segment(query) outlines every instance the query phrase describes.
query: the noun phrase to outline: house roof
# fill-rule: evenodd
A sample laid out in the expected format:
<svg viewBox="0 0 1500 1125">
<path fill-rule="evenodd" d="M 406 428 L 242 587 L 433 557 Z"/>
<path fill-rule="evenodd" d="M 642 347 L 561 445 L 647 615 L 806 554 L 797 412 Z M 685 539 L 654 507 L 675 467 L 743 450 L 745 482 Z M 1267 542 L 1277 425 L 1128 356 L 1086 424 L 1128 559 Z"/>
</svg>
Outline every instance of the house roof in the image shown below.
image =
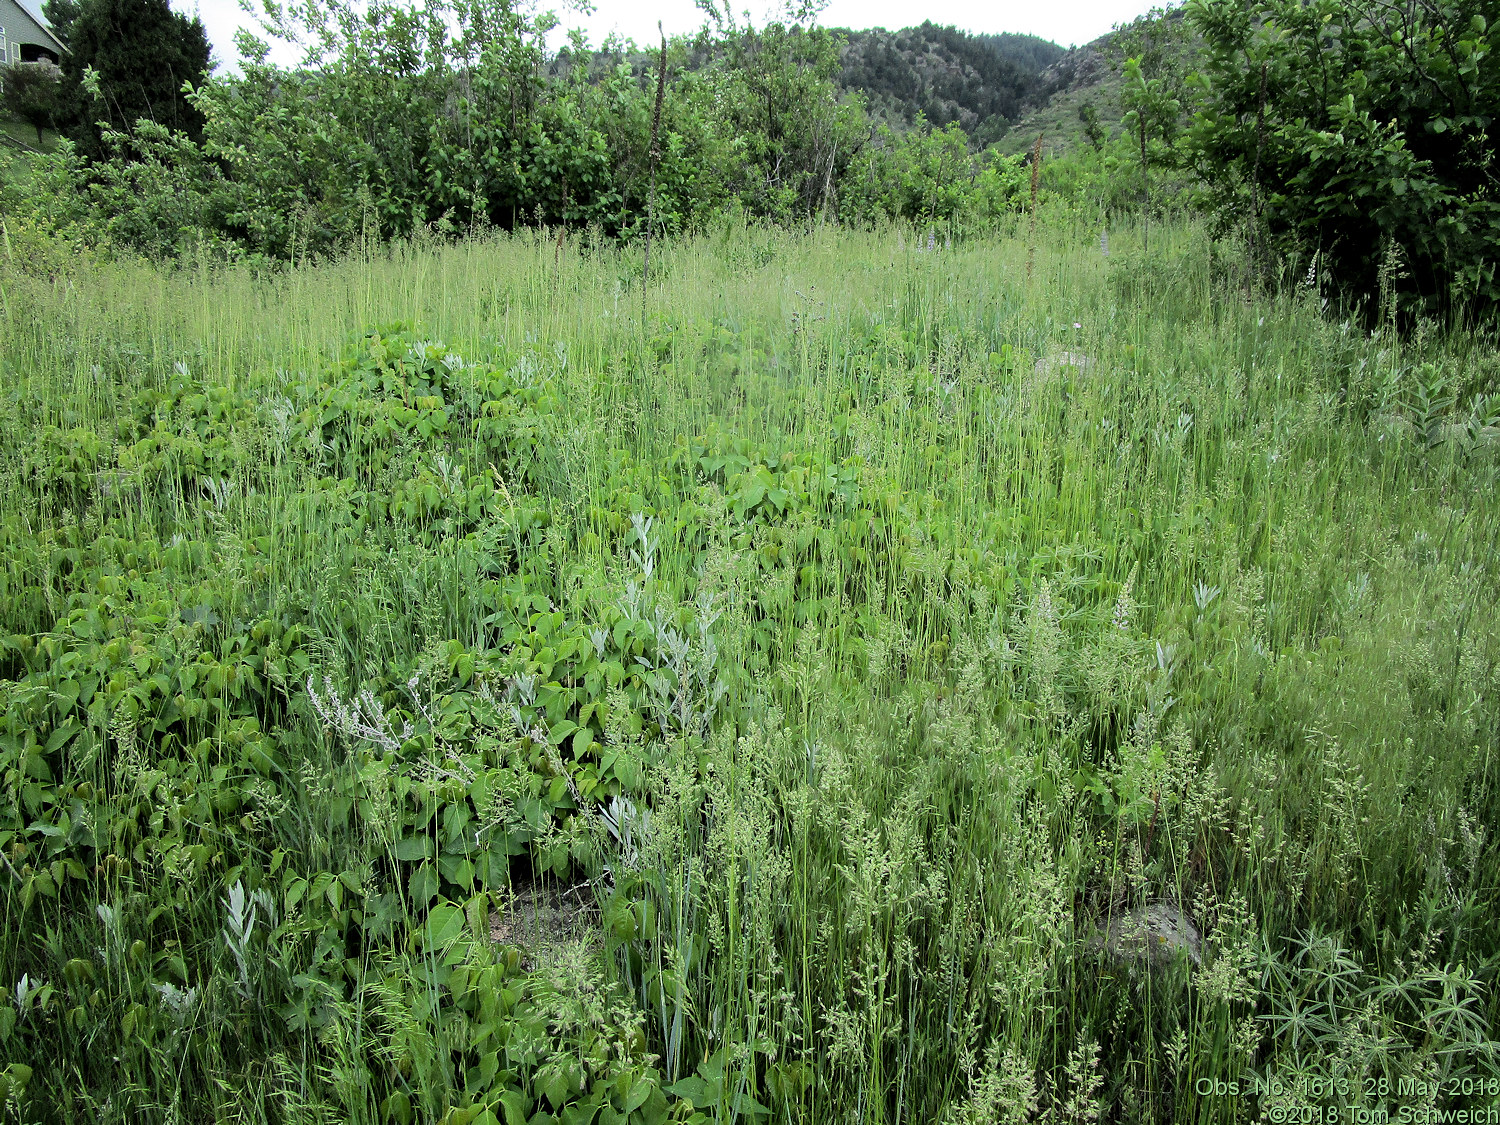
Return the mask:
<svg viewBox="0 0 1500 1125">
<path fill-rule="evenodd" d="M 41 17 L 31 11 L 29 7 L 20 0 L 12 0 L 15 7 L 25 16 L 31 20 L 34 25 L 59 52 L 66 51 L 65 46 Z"/>
</svg>

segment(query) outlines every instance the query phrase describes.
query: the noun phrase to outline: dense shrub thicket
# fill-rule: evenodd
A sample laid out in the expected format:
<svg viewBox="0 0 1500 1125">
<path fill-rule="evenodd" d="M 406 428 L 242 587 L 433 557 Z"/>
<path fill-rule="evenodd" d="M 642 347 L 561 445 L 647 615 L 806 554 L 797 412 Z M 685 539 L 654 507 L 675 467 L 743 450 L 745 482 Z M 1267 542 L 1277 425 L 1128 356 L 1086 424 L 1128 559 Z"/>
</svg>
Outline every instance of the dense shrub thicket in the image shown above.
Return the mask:
<svg viewBox="0 0 1500 1125">
<path fill-rule="evenodd" d="M 1442 0 L 1413 4 L 1335 0 L 1189 0 L 1188 13 L 1205 44 L 1199 113 L 1182 151 L 1223 222 L 1249 225 L 1264 237 L 1267 252 L 1296 258 L 1346 291 L 1378 297 L 1383 289 L 1390 313 L 1397 298 L 1408 312 L 1428 313 L 1462 307 L 1491 311 L 1500 300 L 1500 162 L 1500 4 L 1493 0 Z"/>
<path fill-rule="evenodd" d="M 211 246 L 224 256 L 296 259 L 431 229 L 441 232 L 533 225 L 591 228 L 606 237 L 634 238 L 653 220 L 659 232 L 701 229 L 711 214 L 730 205 L 780 223 L 821 218 L 865 223 L 877 216 L 982 222 L 1015 207 L 1025 183 L 1018 160 L 970 152 L 962 132 L 871 130 L 861 101 L 837 95 L 838 42 L 825 30 L 776 25 L 734 32 L 707 65 L 687 67 L 696 45 L 682 40 L 665 46 L 669 74 L 655 165 L 650 154 L 656 75 L 629 64 L 569 66 L 549 76 L 543 38 L 549 20 L 525 16 L 502 2 L 412 9 L 393 4 L 309 10 L 297 32 L 313 41 L 306 65 L 288 70 L 268 63 L 266 44 L 247 40 L 244 72 L 204 81 L 186 97 L 200 129 L 175 129 L 171 120 L 143 116 L 129 128 L 107 120 L 98 134 L 104 159 L 92 160 L 81 146 L 38 161 L 33 208 L 48 224 L 160 256 Z"/>
<path fill-rule="evenodd" d="M 274 12 L 264 33 L 308 48 L 301 66 L 272 66 L 266 39 L 244 38 L 244 72 L 208 78 L 201 26 L 146 3 L 128 43 L 109 38 L 123 0 L 86 0 L 56 13 L 73 41 L 59 111 L 77 143 L 40 162 L 31 198 L 10 203 L 46 227 L 160 256 L 199 253 L 289 261 L 430 230 L 443 233 L 534 225 L 590 229 L 608 239 L 703 229 L 714 214 L 736 209 L 774 223 L 912 221 L 978 230 L 1030 204 L 1025 159 L 984 147 L 1069 68 L 1026 69 L 1058 56 L 1024 40 L 993 45 L 929 24 L 894 34 L 720 20 L 716 28 L 645 53 L 610 44 L 596 53 L 578 39 L 554 55 L 544 45 L 555 20 L 500 0 L 462 0 L 421 7 L 331 0 Z M 1106 223 L 1124 211 L 1150 217 L 1194 203 L 1249 243 L 1263 277 L 1289 267 L 1328 297 L 1392 315 L 1485 314 L 1500 297 L 1491 247 L 1500 239 L 1494 120 L 1500 105 L 1499 0 L 1438 0 L 1408 8 L 1323 0 L 1196 0 L 1119 29 L 1090 64 L 1115 73 L 1118 121 L 1100 121 L 1092 101 L 1080 106 L 1088 142 L 1042 176 L 1040 188 Z M 664 68 L 664 97 L 658 117 L 654 91 Z"/>
<path fill-rule="evenodd" d="M 166 0 L 87 0 L 66 22 L 68 52 L 63 55 L 59 111 L 67 119 L 69 134 L 81 155 L 96 160 L 105 157 L 104 130 L 128 131 L 142 118 L 197 140 L 201 137 L 202 117 L 183 92 L 183 86 L 201 86 L 210 71 L 210 48 L 202 20 L 173 13 Z"/>
</svg>

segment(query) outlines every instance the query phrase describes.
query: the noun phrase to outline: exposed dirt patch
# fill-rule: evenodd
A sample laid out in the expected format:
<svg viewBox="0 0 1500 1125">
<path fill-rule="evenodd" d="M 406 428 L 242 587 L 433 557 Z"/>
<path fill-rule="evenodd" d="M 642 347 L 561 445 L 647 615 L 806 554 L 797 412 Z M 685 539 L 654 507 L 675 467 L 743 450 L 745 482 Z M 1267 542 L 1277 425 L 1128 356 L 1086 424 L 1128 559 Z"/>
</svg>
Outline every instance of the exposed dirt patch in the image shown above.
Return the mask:
<svg viewBox="0 0 1500 1125">
<path fill-rule="evenodd" d="M 581 943 L 589 946 L 602 944 L 599 913 L 591 886 L 586 882 L 570 885 L 548 880 L 515 886 L 506 896 L 502 905 L 490 914 L 490 935 L 496 943 L 516 946 L 522 949 L 524 967 L 532 969 L 549 960 L 562 947 Z"/>
</svg>

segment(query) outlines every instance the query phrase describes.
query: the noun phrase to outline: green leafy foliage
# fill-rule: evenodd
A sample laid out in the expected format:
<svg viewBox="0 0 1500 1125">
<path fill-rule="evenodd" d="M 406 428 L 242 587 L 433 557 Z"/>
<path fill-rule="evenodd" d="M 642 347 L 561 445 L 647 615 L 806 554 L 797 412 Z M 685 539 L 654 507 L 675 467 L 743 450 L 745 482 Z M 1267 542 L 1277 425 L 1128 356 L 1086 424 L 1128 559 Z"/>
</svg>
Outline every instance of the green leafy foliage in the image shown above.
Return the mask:
<svg viewBox="0 0 1500 1125">
<path fill-rule="evenodd" d="M 643 233 L 651 178 L 652 76 L 619 57 L 575 51 L 550 75 L 543 43 L 549 22 L 499 2 L 421 9 L 382 3 L 359 13 L 339 2 L 302 8 L 292 23 L 268 21 L 265 39 L 243 36 L 244 68 L 172 93 L 188 116 L 88 110 L 74 146 L 36 161 L 29 192 L 14 192 L 15 209 L 44 230 L 161 259 L 299 261 L 404 238 L 532 226 L 588 230 L 591 238 L 635 239 Z M 921 119 L 901 134 L 883 131 L 874 146 L 863 103 L 838 94 L 839 40 L 828 31 L 775 24 L 736 31 L 711 45 L 682 41 L 671 46 L 655 176 L 655 219 L 662 233 L 704 229 L 728 210 L 785 224 L 841 217 L 860 224 L 919 215 L 974 230 L 990 227 L 1016 207 L 1014 163 L 971 154 L 969 138 L 955 125 L 934 131 Z M 296 34 L 310 42 L 304 64 L 289 68 L 268 63 L 269 39 Z M 74 60 L 68 81 L 81 90 L 84 62 Z"/>
<path fill-rule="evenodd" d="M 760 29 L 749 28 L 727 36 L 725 62 L 712 71 L 708 92 L 723 134 L 729 141 L 733 169 L 731 183 L 752 211 L 784 220 L 829 208 L 833 184 L 840 180 L 866 134 L 861 105 L 838 99 L 832 81 L 839 67 L 839 45 L 830 32 L 772 23 Z"/>
<path fill-rule="evenodd" d="M 81 8 L 80 0 L 47 0 L 41 6 L 41 10 L 50 28 L 63 44 L 67 45 L 72 25 L 77 18 Z"/>
<path fill-rule="evenodd" d="M 971 156 L 966 135 L 954 124 L 943 130 L 928 130 L 920 120 L 917 128 L 897 134 L 882 125 L 873 144 L 867 147 L 846 175 L 840 202 L 841 216 L 852 225 L 868 221 L 873 216 L 939 223 L 948 229 L 982 229 L 1004 215 L 1019 211 L 1029 191 L 1029 172 L 1018 157 L 1001 157 L 992 150 L 978 157 Z"/>
<path fill-rule="evenodd" d="M 748 224 L 662 247 L 661 284 L 638 316 L 628 248 L 511 235 L 389 250 L 272 274 L 245 266 L 166 271 L 142 262 L 73 262 L 63 282 L 5 262 L 0 350 L 8 387 L 0 422 L 0 896 L 0 1089 L 23 1117 L 230 1120 L 264 1106 L 264 1120 L 695 1123 L 830 1118 L 1236 1120 L 1250 1110 L 1341 1116 L 1391 1105 L 1402 1080 L 1441 1091 L 1495 1081 L 1497 835 L 1495 516 L 1495 356 L 1439 340 L 1395 341 L 1326 322 L 1306 297 L 1247 305 L 1223 280 L 1202 229 L 1167 223 L 1102 255 L 1046 212 L 1031 283 L 1021 240 L 971 235 L 939 247 L 923 228 L 788 236 Z M 1133 956 L 1108 935 L 1171 902 L 1196 929 L 1174 956 Z M 1182 1075 L 1282 1078 L 1236 1105 Z M 548 894 L 572 903 L 572 930 L 543 935 Z"/>
<path fill-rule="evenodd" d="M 1266 0 L 1249 5 L 1193 0 L 1187 12 L 1207 44 L 1202 78 L 1203 106 L 1187 148 L 1223 223 L 1255 225 L 1275 251 L 1306 264 L 1376 314 L 1382 261 L 1397 252 L 1407 264 L 1392 289 L 1409 312 L 1464 311 L 1481 316 L 1500 299 L 1492 248 L 1500 234 L 1500 208 L 1494 166 L 1496 105 L 1500 103 L 1500 54 L 1497 50 L 1497 10 L 1488 0 L 1461 0 L 1407 7 L 1326 0 L 1310 4 Z"/>
<path fill-rule="evenodd" d="M 1179 100 L 1172 96 L 1169 84 L 1160 78 L 1148 78 L 1139 56 L 1125 60 L 1123 71 L 1124 83 L 1121 100 L 1125 110 L 1123 124 L 1138 146 L 1142 202 L 1142 213 L 1148 223 L 1151 209 L 1150 171 L 1153 164 L 1163 161 L 1159 151 L 1170 146 L 1182 108 Z"/>
<path fill-rule="evenodd" d="M 28 63 L 17 62 L 0 69 L 0 102 L 9 113 L 31 124 L 36 131 L 38 146 L 43 143 L 43 129 L 54 127 L 59 104 L 60 71 L 48 61 Z"/>
<path fill-rule="evenodd" d="M 168 131 L 180 131 L 197 140 L 202 120 L 183 93 L 183 85 L 196 86 L 206 79 L 210 66 L 208 38 L 200 19 L 173 14 L 165 0 L 81 0 L 77 12 L 67 24 L 68 50 L 62 61 L 63 97 L 70 123 L 68 134 L 89 158 L 104 156 L 104 131 L 128 132 L 142 118 Z"/>
</svg>

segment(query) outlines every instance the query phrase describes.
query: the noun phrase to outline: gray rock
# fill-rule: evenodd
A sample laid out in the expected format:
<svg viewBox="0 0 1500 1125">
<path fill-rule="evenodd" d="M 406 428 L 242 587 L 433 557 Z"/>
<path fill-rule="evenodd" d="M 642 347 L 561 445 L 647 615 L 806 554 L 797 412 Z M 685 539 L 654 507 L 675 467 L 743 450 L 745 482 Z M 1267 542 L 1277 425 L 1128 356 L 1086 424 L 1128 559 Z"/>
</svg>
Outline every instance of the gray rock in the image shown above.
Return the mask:
<svg viewBox="0 0 1500 1125">
<path fill-rule="evenodd" d="M 1124 963 L 1144 961 L 1153 968 L 1168 966 L 1183 952 L 1194 965 L 1201 964 L 1201 937 L 1191 918 L 1172 900 L 1157 898 L 1118 916 L 1100 920 L 1101 930 L 1094 940 L 1093 948 L 1102 949 L 1114 960 Z"/>
<path fill-rule="evenodd" d="M 1086 371 L 1096 366 L 1098 362 L 1095 358 L 1080 352 L 1064 351 L 1038 359 L 1035 365 L 1035 372 L 1040 375 L 1049 375 L 1064 368 L 1072 367 L 1081 372 Z"/>
</svg>

